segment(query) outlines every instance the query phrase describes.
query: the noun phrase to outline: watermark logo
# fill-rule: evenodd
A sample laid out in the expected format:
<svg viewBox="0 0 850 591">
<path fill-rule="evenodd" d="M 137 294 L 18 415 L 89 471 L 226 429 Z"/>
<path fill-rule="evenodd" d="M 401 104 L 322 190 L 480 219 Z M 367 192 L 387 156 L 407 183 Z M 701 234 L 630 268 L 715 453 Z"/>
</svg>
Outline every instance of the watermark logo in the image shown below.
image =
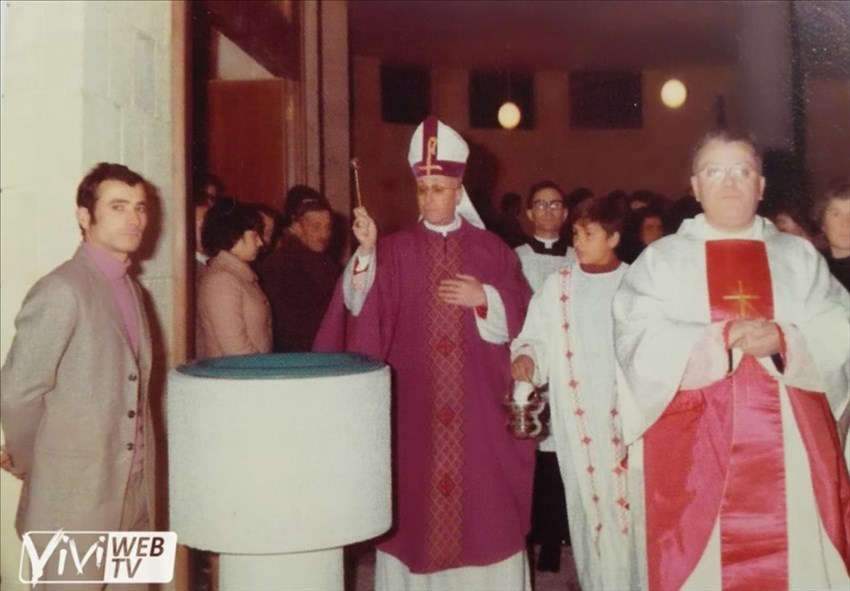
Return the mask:
<svg viewBox="0 0 850 591">
<path fill-rule="evenodd" d="M 177 535 L 173 532 L 69 531 L 34 531 L 24 534 L 19 578 L 21 582 L 30 584 L 71 583 L 166 583 L 172 581 L 176 552 Z"/>
</svg>

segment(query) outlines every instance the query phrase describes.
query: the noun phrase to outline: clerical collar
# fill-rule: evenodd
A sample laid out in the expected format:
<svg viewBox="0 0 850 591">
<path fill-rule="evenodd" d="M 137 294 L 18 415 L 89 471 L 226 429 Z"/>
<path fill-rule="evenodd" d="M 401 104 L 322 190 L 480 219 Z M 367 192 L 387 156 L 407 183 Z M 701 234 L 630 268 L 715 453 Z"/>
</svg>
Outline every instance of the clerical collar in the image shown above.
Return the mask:
<svg viewBox="0 0 850 591">
<path fill-rule="evenodd" d="M 423 220 L 425 227 L 429 230 L 440 234 L 445 237 L 448 233 L 459 229 L 461 225 L 461 219 L 456 213 L 453 221 L 445 225 L 437 225 L 429 223 L 427 220 Z"/>
<path fill-rule="evenodd" d="M 582 271 L 588 274 L 602 274 L 611 272 L 615 270 L 621 265 L 621 261 L 616 256 L 612 260 L 604 264 L 581 264 L 579 265 Z"/>
<path fill-rule="evenodd" d="M 758 216 L 755 217 L 750 227 L 740 231 L 734 232 L 725 231 L 712 226 L 705 216 L 705 214 L 700 214 L 691 220 L 685 220 L 685 223 L 690 222 L 688 230 L 693 231 L 700 235 L 707 240 L 742 239 L 759 240 L 763 238 L 765 227 L 764 219 Z"/>
<path fill-rule="evenodd" d="M 526 242 L 535 253 L 539 254 L 555 256 L 566 256 L 568 245 L 566 240 L 562 238 L 553 239 L 545 238 L 540 238 L 535 236 L 527 238 Z"/>
</svg>

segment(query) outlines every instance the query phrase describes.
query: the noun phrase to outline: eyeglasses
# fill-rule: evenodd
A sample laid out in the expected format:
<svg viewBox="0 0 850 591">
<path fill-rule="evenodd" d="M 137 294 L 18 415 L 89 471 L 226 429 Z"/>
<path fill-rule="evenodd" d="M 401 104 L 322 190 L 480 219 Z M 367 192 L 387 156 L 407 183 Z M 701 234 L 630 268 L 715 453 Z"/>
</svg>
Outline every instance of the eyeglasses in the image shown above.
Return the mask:
<svg viewBox="0 0 850 591">
<path fill-rule="evenodd" d="M 750 180 L 757 172 L 749 165 L 745 163 L 740 163 L 729 165 L 710 164 L 706 165 L 697 172 L 707 181 L 713 183 L 720 183 L 726 178 L 727 174 L 731 175 L 732 180 L 736 182 Z"/>
<path fill-rule="evenodd" d="M 417 196 L 421 196 L 423 197 L 430 192 L 439 197 L 459 189 L 460 185 L 448 186 L 440 184 L 431 185 L 421 184 L 417 184 L 416 190 Z"/>
<path fill-rule="evenodd" d="M 559 211 L 563 209 L 564 205 L 562 201 L 554 201 L 540 200 L 533 203 L 531 207 L 537 211 L 541 211 L 550 210 Z"/>
</svg>

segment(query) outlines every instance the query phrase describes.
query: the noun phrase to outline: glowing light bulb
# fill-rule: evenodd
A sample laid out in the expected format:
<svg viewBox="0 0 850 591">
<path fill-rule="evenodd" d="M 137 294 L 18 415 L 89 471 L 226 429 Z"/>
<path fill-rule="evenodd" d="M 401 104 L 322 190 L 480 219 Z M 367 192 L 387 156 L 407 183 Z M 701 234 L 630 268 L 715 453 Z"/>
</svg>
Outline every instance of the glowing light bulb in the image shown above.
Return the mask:
<svg viewBox="0 0 850 591">
<path fill-rule="evenodd" d="M 687 96 L 687 90 L 684 84 L 678 79 L 673 78 L 666 81 L 662 87 L 661 92 L 661 99 L 664 105 L 672 109 L 676 109 L 682 106 L 686 100 Z"/>
<path fill-rule="evenodd" d="M 519 107 L 514 103 L 510 101 L 506 101 L 500 108 L 498 112 L 498 120 L 501 126 L 506 129 L 514 129 L 520 123 L 521 117 L 521 113 Z"/>
</svg>

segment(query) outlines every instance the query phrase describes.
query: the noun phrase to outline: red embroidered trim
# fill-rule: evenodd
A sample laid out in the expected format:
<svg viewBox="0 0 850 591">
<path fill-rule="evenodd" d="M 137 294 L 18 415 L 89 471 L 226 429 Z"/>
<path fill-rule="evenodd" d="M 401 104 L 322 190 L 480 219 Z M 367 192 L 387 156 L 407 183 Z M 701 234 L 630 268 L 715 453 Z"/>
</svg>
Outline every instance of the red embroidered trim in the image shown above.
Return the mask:
<svg viewBox="0 0 850 591">
<path fill-rule="evenodd" d="M 565 356 L 568 368 L 570 399 L 574 414 L 577 418 L 579 440 L 583 446 L 587 463 L 586 470 L 590 484 L 591 500 L 595 515 L 593 541 L 599 552 L 599 536 L 603 527 L 601 510 L 599 505 L 601 500 L 595 476 L 596 468 L 593 464 L 592 444 L 594 440 L 588 435 L 587 413 L 579 383 L 576 378 L 573 358 L 569 303 L 570 279 L 571 274 L 569 268 L 562 268 L 560 272 L 560 281 L 563 323 L 562 327 L 566 344 Z M 615 405 L 609 413 L 609 442 L 614 448 L 615 465 L 609 468 L 614 476 L 615 488 L 613 501 L 616 505 L 619 523 L 615 525 L 622 535 L 628 535 L 630 522 L 629 504 L 626 498 L 626 450 L 622 437 L 622 430 L 619 418 L 619 413 Z"/>
<path fill-rule="evenodd" d="M 369 269 L 371 262 L 366 264 L 364 267 L 360 268 L 360 259 L 358 256 L 355 260 L 355 263 L 353 271 L 353 275 L 357 275 L 365 272 Z"/>
</svg>

